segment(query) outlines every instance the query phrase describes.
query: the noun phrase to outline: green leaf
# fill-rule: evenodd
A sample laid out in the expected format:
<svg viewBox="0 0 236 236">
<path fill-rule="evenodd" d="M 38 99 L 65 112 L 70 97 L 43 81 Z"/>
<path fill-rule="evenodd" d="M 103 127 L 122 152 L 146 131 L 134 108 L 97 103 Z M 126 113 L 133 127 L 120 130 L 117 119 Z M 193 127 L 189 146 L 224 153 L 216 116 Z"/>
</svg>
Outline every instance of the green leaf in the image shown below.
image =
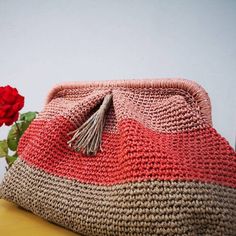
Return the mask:
<svg viewBox="0 0 236 236">
<path fill-rule="evenodd" d="M 11 127 L 11 128 L 8 134 L 7 141 L 8 146 L 10 150 L 15 151 L 16 151 L 18 144 L 21 134 L 21 133 L 17 128 L 15 124 Z"/>
<path fill-rule="evenodd" d="M 7 156 L 8 152 L 8 145 L 6 140 L 1 140 L 0 143 L 0 157 L 4 157 Z"/>
<path fill-rule="evenodd" d="M 17 150 L 18 143 L 21 137 L 27 128 L 29 127 L 30 123 L 29 121 L 23 121 L 21 122 L 17 122 L 17 125 L 15 124 L 12 126 L 8 134 L 7 140 L 8 146 L 10 150 L 15 151 Z"/>
<path fill-rule="evenodd" d="M 21 121 L 25 121 L 30 122 L 36 118 L 37 114 L 37 112 L 28 112 L 24 113 L 20 115 L 20 119 Z"/>
<path fill-rule="evenodd" d="M 15 138 L 17 139 L 8 139 L 7 142 L 10 150 L 15 151 L 17 150 L 17 146 L 18 146 L 19 139 Z"/>
<path fill-rule="evenodd" d="M 18 156 L 16 152 L 13 156 L 7 156 L 6 159 L 7 162 L 9 167 L 14 163 Z"/>
<path fill-rule="evenodd" d="M 20 120 L 16 122 L 17 124 L 17 125 L 15 124 L 12 126 L 8 134 L 7 141 L 8 146 L 10 150 L 15 151 L 17 150 L 18 143 L 21 137 L 26 130 L 29 126 L 33 119 L 35 119 L 37 115 L 37 112 L 28 112 L 21 114 L 20 119 Z"/>
<path fill-rule="evenodd" d="M 31 122 L 27 121 L 20 123 L 19 126 L 21 133 L 20 137 L 21 136 L 23 135 L 23 134 L 29 126 Z"/>
</svg>

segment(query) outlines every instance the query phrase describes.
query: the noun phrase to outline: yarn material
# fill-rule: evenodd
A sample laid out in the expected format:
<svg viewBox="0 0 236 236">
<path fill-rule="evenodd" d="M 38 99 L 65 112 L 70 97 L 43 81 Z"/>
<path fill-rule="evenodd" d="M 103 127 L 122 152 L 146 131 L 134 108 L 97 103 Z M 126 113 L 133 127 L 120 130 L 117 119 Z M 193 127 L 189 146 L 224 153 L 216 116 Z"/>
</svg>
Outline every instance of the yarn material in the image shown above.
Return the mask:
<svg viewBox="0 0 236 236">
<path fill-rule="evenodd" d="M 112 96 L 111 94 L 107 94 L 104 99 L 99 109 L 84 123 L 77 129 L 76 130 L 69 133 L 69 135 L 73 135 L 72 139 L 68 141 L 69 147 L 73 148 L 77 151 L 82 151 L 84 154 L 89 155 L 96 155 L 97 151 L 102 148 L 101 147 L 101 142 L 103 129 L 105 122 L 105 114 L 108 109 L 111 102 Z"/>
<path fill-rule="evenodd" d="M 236 193 L 235 189 L 218 185 L 194 181 L 162 180 L 152 180 L 140 182 L 132 182 L 110 186 L 81 183 L 75 180 L 67 179 L 51 175 L 31 165 L 22 160 L 17 160 L 17 164 L 12 167 L 11 174 L 6 176 L 3 189 L 3 193 L 6 198 L 32 211 L 37 215 L 70 229 L 83 235 L 152 235 L 150 236 L 162 235 L 235 235 L 235 229 Z M 9 180 L 14 178 L 14 186 Z"/>
<path fill-rule="evenodd" d="M 13 202 L 48 220 L 84 235 L 218 235 L 235 235 L 236 229 L 236 154 L 225 139 L 212 127 L 210 102 L 207 93 L 198 85 L 191 81 L 176 79 L 146 80 L 114 81 L 87 83 L 76 83 L 57 86 L 49 93 L 44 109 L 31 124 L 21 139 L 18 149 L 19 158 L 6 174 L 0 188 L 0 196 Z M 112 93 L 112 102 L 107 112 L 102 134 L 102 150 L 93 156 L 87 156 L 70 148 L 67 143 L 70 138 L 67 134 L 75 130 L 91 117 L 108 93 Z"/>
</svg>

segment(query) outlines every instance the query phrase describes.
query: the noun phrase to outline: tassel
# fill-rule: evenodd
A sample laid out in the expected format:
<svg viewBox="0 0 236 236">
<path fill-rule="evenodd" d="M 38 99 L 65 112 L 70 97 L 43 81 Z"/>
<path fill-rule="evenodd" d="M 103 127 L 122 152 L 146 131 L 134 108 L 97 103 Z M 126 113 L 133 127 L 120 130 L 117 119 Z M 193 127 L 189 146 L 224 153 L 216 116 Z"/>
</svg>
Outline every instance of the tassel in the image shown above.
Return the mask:
<svg viewBox="0 0 236 236">
<path fill-rule="evenodd" d="M 107 94 L 104 98 L 104 99 L 101 105 L 97 111 L 84 123 L 77 129 L 76 130 L 69 133 L 68 135 L 73 135 L 73 137 L 67 142 L 69 146 L 77 151 L 82 151 L 82 153 L 89 156 L 90 155 L 96 155 L 98 150 L 101 150 L 101 142 L 103 129 L 105 122 L 105 115 L 110 105 L 112 98 L 112 94 Z"/>
</svg>

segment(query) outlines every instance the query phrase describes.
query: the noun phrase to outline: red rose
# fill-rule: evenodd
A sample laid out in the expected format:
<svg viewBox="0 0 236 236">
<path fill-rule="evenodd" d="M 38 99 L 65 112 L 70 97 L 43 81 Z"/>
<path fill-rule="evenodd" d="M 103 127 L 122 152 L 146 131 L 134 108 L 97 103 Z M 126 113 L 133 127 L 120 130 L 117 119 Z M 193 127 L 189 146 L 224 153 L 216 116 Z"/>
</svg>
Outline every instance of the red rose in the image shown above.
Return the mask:
<svg viewBox="0 0 236 236">
<path fill-rule="evenodd" d="M 0 128 L 4 123 L 8 126 L 13 124 L 17 119 L 18 121 L 19 114 L 19 110 L 21 110 L 23 108 L 24 104 L 24 97 L 19 94 L 16 88 L 12 88 L 12 87 L 8 85 L 4 87 L 0 87 Z"/>
</svg>

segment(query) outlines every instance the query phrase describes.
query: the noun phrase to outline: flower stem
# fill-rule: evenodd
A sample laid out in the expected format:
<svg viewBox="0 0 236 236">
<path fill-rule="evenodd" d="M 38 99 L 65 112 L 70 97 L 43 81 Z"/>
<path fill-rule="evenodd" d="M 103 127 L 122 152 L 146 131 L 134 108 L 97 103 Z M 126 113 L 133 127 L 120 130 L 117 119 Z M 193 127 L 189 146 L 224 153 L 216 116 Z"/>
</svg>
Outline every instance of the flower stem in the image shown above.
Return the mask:
<svg viewBox="0 0 236 236">
<path fill-rule="evenodd" d="M 20 136 L 20 132 L 21 132 L 19 127 L 17 123 L 18 122 L 15 122 L 16 128 L 17 126 L 18 133 Z"/>
<path fill-rule="evenodd" d="M 8 171 L 10 166 L 9 165 L 7 158 L 8 154 L 5 158 L 5 160 L 7 164 L 7 166 L 5 166 L 6 171 Z"/>
</svg>

